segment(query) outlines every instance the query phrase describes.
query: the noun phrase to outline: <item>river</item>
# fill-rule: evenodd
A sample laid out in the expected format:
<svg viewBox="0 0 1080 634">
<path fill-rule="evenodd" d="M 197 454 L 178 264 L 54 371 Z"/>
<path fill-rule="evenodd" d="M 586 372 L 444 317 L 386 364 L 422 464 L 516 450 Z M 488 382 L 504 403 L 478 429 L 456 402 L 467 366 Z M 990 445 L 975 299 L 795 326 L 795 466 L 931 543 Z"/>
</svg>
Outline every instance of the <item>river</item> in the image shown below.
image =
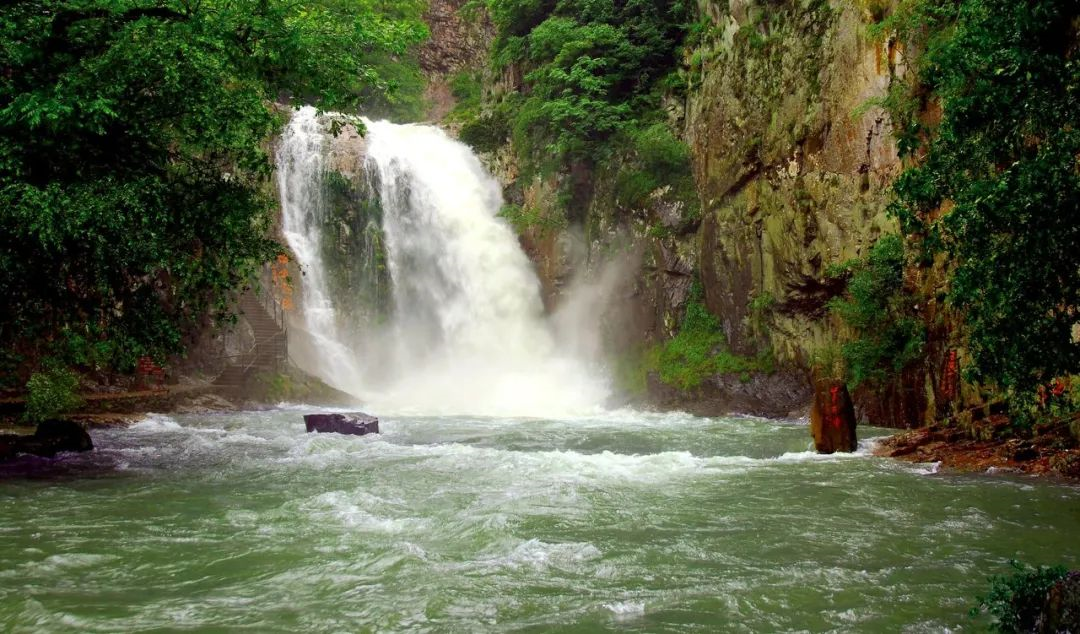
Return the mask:
<svg viewBox="0 0 1080 634">
<path fill-rule="evenodd" d="M 980 629 L 987 623 L 966 616 L 990 574 L 1006 572 L 1009 559 L 1080 566 L 1080 488 L 1050 481 L 997 475 L 957 476 L 868 455 L 820 456 L 810 452 L 806 425 L 750 418 L 698 418 L 679 413 L 649 414 L 624 410 L 571 418 L 385 417 L 379 437 L 304 434 L 303 408 L 284 406 L 274 411 L 150 417 L 129 429 L 94 432 L 97 451 L 26 469 L 9 465 L 0 477 L 0 623 L 13 632 L 222 631 L 293 632 L 505 632 L 509 631 L 744 632 L 791 631 L 939 632 Z M 863 446 L 888 430 L 861 428 Z"/>
</svg>

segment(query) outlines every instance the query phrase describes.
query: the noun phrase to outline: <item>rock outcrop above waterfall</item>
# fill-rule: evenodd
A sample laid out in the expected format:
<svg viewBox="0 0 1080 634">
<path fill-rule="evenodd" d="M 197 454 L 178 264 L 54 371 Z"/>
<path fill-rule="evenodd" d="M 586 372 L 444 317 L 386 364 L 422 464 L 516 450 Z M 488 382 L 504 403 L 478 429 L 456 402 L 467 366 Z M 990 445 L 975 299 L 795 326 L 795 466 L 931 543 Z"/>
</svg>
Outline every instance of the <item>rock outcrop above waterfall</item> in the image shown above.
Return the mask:
<svg viewBox="0 0 1080 634">
<path fill-rule="evenodd" d="M 495 36 L 494 28 L 483 9 L 463 10 L 469 0 L 430 0 L 425 18 L 432 36 L 419 51 L 420 66 L 428 80 L 425 96 L 429 104 L 428 119 L 438 121 L 447 115 L 453 107 L 455 100 L 450 83 L 451 74 L 467 69 L 483 68 L 487 63 L 486 55 Z"/>
<path fill-rule="evenodd" d="M 419 57 L 421 68 L 430 75 L 446 75 L 468 67 L 476 67 L 485 63 L 489 46 L 495 34 L 494 29 L 483 10 L 462 11 L 469 0 L 431 0 L 424 17 L 432 37 L 420 48 Z"/>
<path fill-rule="evenodd" d="M 353 124 L 346 124 L 341 126 L 336 135 L 328 135 L 327 140 L 328 147 L 327 151 L 326 166 L 328 170 L 335 172 L 351 180 L 361 178 L 364 173 L 364 165 L 366 154 L 366 144 L 365 139 Z"/>
</svg>

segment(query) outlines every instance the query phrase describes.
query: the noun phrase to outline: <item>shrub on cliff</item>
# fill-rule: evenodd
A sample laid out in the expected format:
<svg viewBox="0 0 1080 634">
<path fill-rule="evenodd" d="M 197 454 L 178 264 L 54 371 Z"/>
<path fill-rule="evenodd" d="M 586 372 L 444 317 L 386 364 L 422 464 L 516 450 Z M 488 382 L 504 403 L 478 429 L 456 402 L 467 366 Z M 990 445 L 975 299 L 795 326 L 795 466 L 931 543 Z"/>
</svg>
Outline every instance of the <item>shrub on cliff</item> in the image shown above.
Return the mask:
<svg viewBox="0 0 1080 634">
<path fill-rule="evenodd" d="M 771 350 L 764 350 L 755 357 L 737 355 L 728 350 L 726 337 L 718 318 L 711 313 L 703 302 L 703 288 L 700 283 L 694 283 L 686 305 L 684 317 L 674 338 L 649 350 L 643 361 L 646 374 L 654 370 L 664 383 L 683 390 L 691 390 L 699 387 L 712 375 L 737 375 L 747 381 L 753 372 L 772 372 L 776 368 Z"/>
<path fill-rule="evenodd" d="M 45 368 L 31 376 L 27 383 L 26 408 L 24 418 L 30 423 L 39 423 L 76 409 L 82 405 L 82 399 L 78 396 L 79 380 L 77 375 L 70 370 L 54 363 L 48 363 Z"/>
<path fill-rule="evenodd" d="M 871 248 L 865 258 L 850 261 L 830 272 L 835 276 L 843 275 L 850 276 L 844 296 L 833 299 L 829 304 L 830 311 L 841 319 L 854 333 L 854 338 L 842 344 L 841 350 L 848 377 L 853 384 L 881 383 L 898 374 L 906 365 L 919 357 L 925 340 L 925 328 L 913 315 L 910 305 L 913 300 L 903 289 L 903 274 L 905 263 L 905 252 L 902 238 L 894 233 L 881 237 Z"/>
</svg>

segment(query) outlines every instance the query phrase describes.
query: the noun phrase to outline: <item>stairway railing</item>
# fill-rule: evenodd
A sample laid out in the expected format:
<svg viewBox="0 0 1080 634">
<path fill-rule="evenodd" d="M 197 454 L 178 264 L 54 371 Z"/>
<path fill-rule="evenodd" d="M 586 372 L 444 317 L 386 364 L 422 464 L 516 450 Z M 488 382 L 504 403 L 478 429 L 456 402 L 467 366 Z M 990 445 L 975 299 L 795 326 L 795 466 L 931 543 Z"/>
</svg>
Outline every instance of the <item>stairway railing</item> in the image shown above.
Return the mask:
<svg viewBox="0 0 1080 634">
<path fill-rule="evenodd" d="M 240 359 L 239 363 L 229 366 L 222 370 L 223 375 L 229 367 L 241 367 L 242 374 L 247 374 L 255 364 L 265 357 L 259 353 L 261 348 L 280 340 L 281 347 L 272 352 L 276 366 L 289 361 L 288 338 L 288 322 L 285 309 L 281 302 L 267 291 L 260 296 L 249 294 L 242 296 L 236 305 L 241 311 L 250 312 L 257 310 L 266 318 L 270 319 L 280 331 L 260 337 L 256 336 L 245 349 L 235 354 L 224 354 L 219 356 L 219 360 Z M 252 314 L 249 323 L 254 327 L 253 321 L 258 320 L 258 314 Z M 233 333 L 225 332 L 226 342 Z"/>
</svg>

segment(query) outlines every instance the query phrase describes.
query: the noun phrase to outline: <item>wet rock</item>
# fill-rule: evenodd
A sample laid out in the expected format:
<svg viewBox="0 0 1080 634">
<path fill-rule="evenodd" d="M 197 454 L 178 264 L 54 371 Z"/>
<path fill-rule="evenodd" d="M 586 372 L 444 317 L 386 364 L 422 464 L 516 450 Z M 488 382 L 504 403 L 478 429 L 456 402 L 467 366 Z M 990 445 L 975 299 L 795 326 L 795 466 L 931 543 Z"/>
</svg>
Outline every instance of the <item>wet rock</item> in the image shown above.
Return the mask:
<svg viewBox="0 0 1080 634">
<path fill-rule="evenodd" d="M 811 433 L 814 439 L 815 447 L 819 453 L 828 454 L 836 452 L 853 452 L 857 448 L 856 421 L 852 400 L 844 382 L 829 380 L 819 380 L 815 384 L 813 405 L 811 411 Z"/>
<path fill-rule="evenodd" d="M 658 373 L 652 372 L 647 377 L 647 400 L 644 405 L 665 409 L 685 411 L 700 416 L 720 416 L 734 413 L 775 418 L 798 418 L 805 415 L 805 409 L 812 396 L 810 382 L 805 372 L 793 367 L 782 367 L 771 373 L 755 372 L 748 375 L 730 374 L 721 374 L 710 376 L 697 389 L 685 390 L 663 383 Z"/>
<path fill-rule="evenodd" d="M 1039 457 L 1039 451 L 1031 442 L 1020 440 L 1012 440 L 1006 444 L 1005 451 L 1007 458 L 1013 461 L 1020 462 L 1024 462 L 1034 460 Z"/>
<path fill-rule="evenodd" d="M 33 435 L 0 435 L 0 461 L 12 459 L 21 454 L 25 454 L 50 458 L 61 452 L 79 452 L 93 450 L 93 444 L 89 435 L 79 424 L 69 420 L 48 420 L 39 424 Z"/>
<path fill-rule="evenodd" d="M 1037 621 L 1035 631 L 1041 634 L 1055 634 L 1073 632 L 1080 632 L 1080 571 L 1073 571 L 1057 582 L 1051 587 L 1047 594 L 1046 600 Z"/>
<path fill-rule="evenodd" d="M 361 412 L 353 413 L 313 414 L 303 416 L 307 432 L 330 433 L 335 433 L 351 435 L 365 435 L 371 433 L 379 433 L 378 420 L 377 418 Z"/>
</svg>

